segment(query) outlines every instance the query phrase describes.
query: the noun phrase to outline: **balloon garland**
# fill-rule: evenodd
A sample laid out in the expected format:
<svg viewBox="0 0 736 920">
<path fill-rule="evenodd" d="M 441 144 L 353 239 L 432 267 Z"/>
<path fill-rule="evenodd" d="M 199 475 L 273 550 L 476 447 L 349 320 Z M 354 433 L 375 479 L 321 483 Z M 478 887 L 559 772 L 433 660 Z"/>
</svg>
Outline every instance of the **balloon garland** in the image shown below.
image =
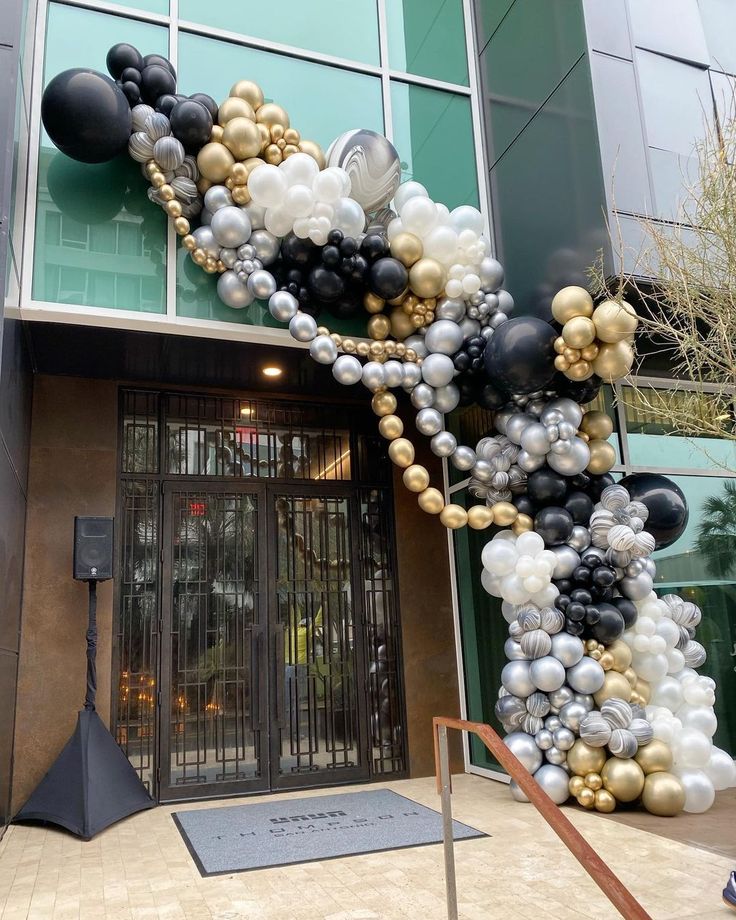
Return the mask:
<svg viewBox="0 0 736 920">
<path fill-rule="evenodd" d="M 505 742 L 557 804 L 572 796 L 584 807 L 610 813 L 620 803 L 638 802 L 657 816 L 708 810 L 717 791 L 736 784 L 734 760 L 713 745 L 715 682 L 697 673 L 707 655 L 695 638 L 701 610 L 675 595 L 655 595 L 653 551 L 673 544 L 688 524 L 686 498 L 673 482 L 656 474 L 633 474 L 614 484 L 613 423 L 604 412 L 586 409 L 603 383 L 626 377 L 633 364 L 637 312 L 623 300 L 595 304 L 586 290 L 573 286 L 558 291 L 551 304 L 552 320 L 512 315 L 514 300 L 503 287 L 503 268 L 491 255 L 479 210 L 465 205 L 450 211 L 414 180 L 400 184 L 400 158 L 387 138 L 366 129 L 346 131 L 325 152 L 291 126 L 288 113 L 250 80 L 238 81 L 221 104 L 205 94 L 177 95 L 175 70 L 165 58 L 118 43 L 106 55 L 110 76 L 79 68 L 57 75 L 44 91 L 41 114 L 48 134 L 60 150 L 85 163 L 106 161 L 127 149 L 150 183 L 147 197 L 165 211 L 194 263 L 217 278 L 221 302 L 236 311 L 262 299 L 275 319 L 345 386 L 361 383 L 372 393 L 371 404 L 391 459 L 421 508 L 449 528 L 497 529 L 482 551 L 481 585 L 501 602 L 509 634 L 495 713 L 508 733 Z M 446 502 L 422 465 L 397 413 L 396 388 L 410 395 L 417 431 L 430 439 L 431 451 L 468 475 L 469 508 Z M 445 427 L 444 416 L 458 406 L 474 403 L 492 412 L 492 429 L 473 447 L 461 445 Z M 343 336 L 316 322 L 323 311 L 338 318 L 366 316 L 367 341 Z M 520 801 L 525 797 L 513 781 L 510 793 Z"/>
</svg>

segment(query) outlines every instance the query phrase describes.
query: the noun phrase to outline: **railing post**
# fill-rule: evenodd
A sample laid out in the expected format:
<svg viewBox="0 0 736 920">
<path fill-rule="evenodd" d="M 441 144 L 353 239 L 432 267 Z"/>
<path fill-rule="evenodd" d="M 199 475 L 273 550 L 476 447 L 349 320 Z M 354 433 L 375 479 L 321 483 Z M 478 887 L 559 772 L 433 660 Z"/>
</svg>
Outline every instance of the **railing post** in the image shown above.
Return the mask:
<svg viewBox="0 0 736 920">
<path fill-rule="evenodd" d="M 455 873 L 454 847 L 451 796 L 451 782 L 447 735 L 447 725 L 437 725 L 436 730 L 438 734 L 439 752 L 440 791 L 442 812 L 447 911 L 448 920 L 458 920 L 456 880 Z"/>
</svg>

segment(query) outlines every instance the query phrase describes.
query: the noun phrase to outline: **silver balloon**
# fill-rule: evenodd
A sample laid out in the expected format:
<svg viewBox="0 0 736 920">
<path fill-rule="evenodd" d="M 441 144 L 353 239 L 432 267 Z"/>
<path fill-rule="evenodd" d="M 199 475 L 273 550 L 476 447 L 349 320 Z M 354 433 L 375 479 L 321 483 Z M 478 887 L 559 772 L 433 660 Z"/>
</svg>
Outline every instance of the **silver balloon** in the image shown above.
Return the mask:
<svg viewBox="0 0 736 920">
<path fill-rule="evenodd" d="M 462 319 L 458 325 L 462 333 L 464 339 L 473 337 L 479 335 L 481 327 L 479 322 L 466 316 Z"/>
<path fill-rule="evenodd" d="M 510 637 L 504 642 L 504 652 L 506 657 L 509 661 L 518 660 L 527 660 L 527 657 L 521 649 L 521 647 L 517 641 Z"/>
<path fill-rule="evenodd" d="M 569 440 L 576 435 L 577 427 L 569 422 L 563 421 L 557 425 L 558 437 L 564 440 Z"/>
<path fill-rule="evenodd" d="M 417 414 L 415 422 L 418 431 L 422 434 L 430 437 L 440 432 L 443 428 L 443 419 L 441 413 L 432 408 L 423 408 Z"/>
<path fill-rule="evenodd" d="M 624 596 L 635 601 L 644 599 L 652 592 L 653 586 L 652 577 L 645 571 L 634 577 L 624 577 L 618 584 L 619 589 Z"/>
<path fill-rule="evenodd" d="M 535 422 L 526 426 L 521 433 L 520 442 L 522 449 L 533 455 L 545 455 L 549 451 L 550 445 L 550 440 L 547 430 L 543 424 Z"/>
<path fill-rule="evenodd" d="M 586 655 L 582 660 L 567 671 L 567 682 L 576 692 L 590 694 L 597 692 L 603 685 L 605 677 L 605 672 L 598 662 Z"/>
<path fill-rule="evenodd" d="M 456 323 L 460 322 L 465 315 L 465 304 L 460 300 L 456 300 L 445 297 L 442 297 L 437 301 L 435 309 L 435 316 L 437 320 L 443 319 L 452 321 Z"/>
<path fill-rule="evenodd" d="M 561 708 L 559 715 L 562 725 L 567 729 L 573 732 L 579 732 L 580 724 L 587 714 L 588 710 L 580 703 L 573 700 Z"/>
<path fill-rule="evenodd" d="M 318 335 L 310 344 L 309 351 L 312 358 L 320 364 L 333 364 L 337 357 L 337 347 L 332 338 L 328 335 Z"/>
<path fill-rule="evenodd" d="M 542 763 L 542 754 L 532 736 L 523 732 L 515 732 L 508 735 L 503 739 L 504 743 L 530 773 L 533 773 L 539 769 Z"/>
<path fill-rule="evenodd" d="M 435 389 L 431 386 L 425 383 L 419 383 L 412 391 L 410 399 L 412 404 L 416 409 L 420 409 L 432 407 L 435 401 Z"/>
<path fill-rule="evenodd" d="M 552 637 L 551 655 L 559 660 L 565 668 L 572 667 L 580 661 L 584 654 L 584 647 L 582 641 L 577 637 L 565 632 L 560 632 Z"/>
<path fill-rule="evenodd" d="M 435 392 L 435 397 L 434 408 L 444 414 L 451 412 L 459 405 L 460 397 L 460 392 L 457 386 L 452 382 L 443 387 L 438 387 Z"/>
<path fill-rule="evenodd" d="M 575 693 L 575 702 L 579 703 L 585 707 L 586 712 L 590 712 L 594 708 L 595 704 L 594 698 L 591 694 L 579 693 Z"/>
<path fill-rule="evenodd" d="M 448 355 L 437 353 L 433 353 L 424 358 L 421 366 L 422 376 L 425 382 L 435 387 L 439 387 L 444 386 L 451 382 L 454 376 L 455 372 L 453 361 Z"/>
<path fill-rule="evenodd" d="M 192 233 L 197 243 L 197 247 L 203 249 L 207 255 L 215 258 L 219 258 L 219 254 L 221 247 L 209 226 L 201 226 Z"/>
<path fill-rule="evenodd" d="M 505 424 L 505 434 L 512 442 L 518 445 L 521 443 L 521 436 L 525 429 L 530 425 L 536 423 L 536 419 L 530 415 L 522 413 L 515 413 L 510 416 Z"/>
<path fill-rule="evenodd" d="M 252 232 L 248 241 L 250 245 L 254 247 L 255 253 L 255 257 L 259 259 L 265 267 L 275 262 L 278 257 L 280 249 L 280 239 L 265 229 L 259 229 Z"/>
<path fill-rule="evenodd" d="M 430 444 L 431 450 L 436 456 L 443 457 L 447 457 L 453 454 L 457 446 L 457 441 L 454 435 L 449 432 L 443 430 L 432 437 Z"/>
<path fill-rule="evenodd" d="M 248 276 L 248 286 L 255 298 L 262 300 L 268 300 L 277 291 L 277 284 L 272 274 L 268 271 L 264 269 L 259 269 Z M 316 333 L 316 323 L 315 325 L 315 335 Z"/>
<path fill-rule="evenodd" d="M 590 451 L 585 441 L 575 436 L 571 441 L 555 442 L 559 444 L 570 445 L 570 450 L 563 454 L 550 452 L 547 457 L 547 461 L 550 467 L 560 474 L 567 476 L 574 476 L 583 472 L 590 462 Z"/>
<path fill-rule="evenodd" d="M 506 434 L 508 423 L 512 416 L 516 414 L 515 412 L 507 408 L 499 410 L 495 415 L 494 422 L 497 431 L 502 434 Z"/>
<path fill-rule="evenodd" d="M 593 546 L 589 546 L 585 551 L 586 556 L 595 555 L 601 564 L 604 564 L 606 561 L 606 553 L 602 549 Z"/>
<path fill-rule="evenodd" d="M 497 328 L 508 320 L 508 314 L 501 312 L 496 312 L 490 319 L 489 323 L 489 327 L 493 329 Z"/>
<path fill-rule="evenodd" d="M 400 361 L 394 360 L 389 360 L 384 363 L 384 375 L 387 387 L 392 388 L 398 387 L 403 382 L 403 365 Z"/>
<path fill-rule="evenodd" d="M 580 555 L 571 547 L 567 545 L 550 546 L 550 550 L 557 558 L 553 574 L 553 579 L 568 579 L 576 568 L 580 565 Z"/>
<path fill-rule="evenodd" d="M 251 201 L 247 204 L 242 206 L 244 211 L 248 214 L 253 230 L 261 229 L 265 227 L 265 217 L 266 209 L 258 205 Z"/>
<path fill-rule="evenodd" d="M 521 450 L 517 457 L 516 463 L 524 472 L 531 473 L 541 468 L 546 463 L 546 456 L 542 455 L 533 455 L 524 450 Z"/>
<path fill-rule="evenodd" d="M 563 684 L 565 680 L 565 670 L 562 664 L 555 658 L 550 655 L 546 655 L 531 662 L 530 669 L 530 677 L 536 688 L 546 692 L 551 692 L 560 688 Z"/>
<path fill-rule="evenodd" d="M 545 728 L 553 733 L 562 726 L 562 724 L 558 716 L 553 714 L 549 716 L 545 719 Z"/>
<path fill-rule="evenodd" d="M 653 579 L 656 575 L 657 570 L 655 561 L 650 557 L 646 557 L 643 561 L 646 573 Z"/>
<path fill-rule="evenodd" d="M 362 377 L 363 384 L 371 391 L 375 391 L 380 387 L 385 386 L 385 372 L 381 363 L 374 361 L 369 361 L 363 366 Z"/>
<path fill-rule="evenodd" d="M 237 254 L 236 249 L 222 248 L 219 254 L 219 258 L 228 269 L 232 269 L 237 259 Z"/>
<path fill-rule="evenodd" d="M 528 803 L 529 799 L 521 789 L 515 780 L 511 780 L 509 784 L 509 789 L 512 797 L 516 802 L 523 803 Z"/>
<path fill-rule="evenodd" d="M 204 199 L 204 208 L 213 215 L 217 211 L 223 208 L 233 206 L 233 200 L 230 191 L 223 185 L 213 185 L 205 192 Z"/>
<path fill-rule="evenodd" d="M 583 414 L 582 410 L 578 404 L 571 399 L 564 397 L 551 400 L 540 415 L 540 420 L 544 425 L 553 424 L 557 424 L 563 421 L 570 423 L 577 430 L 582 420 Z"/>
<path fill-rule="evenodd" d="M 497 294 L 490 292 L 484 295 L 484 303 L 488 308 L 491 313 L 495 313 L 498 309 L 498 303 L 499 303 Z"/>
<path fill-rule="evenodd" d="M 643 560 L 639 559 L 634 559 L 625 567 L 624 572 L 627 577 L 635 577 L 641 574 L 644 570 Z"/>
<path fill-rule="evenodd" d="M 408 348 L 413 349 L 420 358 L 426 357 L 429 353 L 426 345 L 424 341 L 424 336 L 417 334 L 413 334 L 404 339 L 403 344 Z"/>
<path fill-rule="evenodd" d="M 537 732 L 535 736 L 535 741 L 540 750 L 545 751 L 552 747 L 554 743 L 553 740 L 553 734 L 545 728 Z"/>
<path fill-rule="evenodd" d="M 414 363 L 409 362 L 404 364 L 403 363 L 402 380 L 401 385 L 404 390 L 408 392 L 421 383 L 422 378 L 421 367 Z"/>
<path fill-rule="evenodd" d="M 477 479 L 484 483 L 490 483 L 494 475 L 494 469 L 488 461 L 482 459 L 478 459 L 475 464 L 472 471 L 472 475 Z"/>
<path fill-rule="evenodd" d="M 271 296 L 268 303 L 269 311 L 273 318 L 280 322 L 286 323 L 295 316 L 299 307 L 297 299 L 288 291 L 276 291 Z"/>
<path fill-rule="evenodd" d="M 566 753 L 553 744 L 545 753 L 545 757 L 548 763 L 556 765 L 560 765 L 566 761 Z M 556 731 L 553 736 L 557 734 Z"/>
<path fill-rule="evenodd" d="M 361 363 L 354 355 L 340 355 L 335 362 L 332 370 L 334 378 L 340 383 L 344 385 L 351 385 L 355 384 L 361 380 L 363 368 Z"/>
<path fill-rule="evenodd" d="M 504 279 L 504 270 L 500 262 L 491 257 L 485 257 L 480 264 L 478 272 L 481 282 L 481 286 L 483 290 L 490 292 L 496 291 L 501 285 Z"/>
<path fill-rule="evenodd" d="M 589 547 L 591 542 L 590 533 L 586 527 L 581 525 L 574 525 L 571 535 L 567 542 L 568 545 L 579 553 L 581 553 Z"/>
<path fill-rule="evenodd" d="M 553 709 L 559 710 L 568 703 L 572 701 L 574 697 L 573 691 L 568 687 L 564 685 L 556 691 L 551 692 L 549 695 L 550 704 Z"/>
<path fill-rule="evenodd" d="M 237 248 L 247 241 L 251 234 L 251 228 L 250 221 L 247 215 L 240 207 L 228 206 L 217 209 L 213 214 L 210 226 L 215 237 L 222 247 Z"/>
<path fill-rule="evenodd" d="M 510 693 L 523 698 L 527 697 L 536 690 L 536 688 L 530 677 L 530 666 L 529 662 L 521 660 L 516 660 L 507 663 L 502 670 L 501 677 L 501 683 Z"/>
<path fill-rule="evenodd" d="M 430 326 L 425 336 L 425 343 L 430 353 L 440 353 L 450 356 L 455 354 L 461 347 L 463 343 L 463 334 L 457 323 L 448 319 L 436 319 Z"/>
<path fill-rule="evenodd" d="M 457 469 L 461 471 L 468 471 L 474 467 L 476 460 L 476 455 L 473 449 L 464 445 L 458 445 L 451 458 L 452 465 Z"/>
<path fill-rule="evenodd" d="M 301 342 L 310 342 L 317 336 L 317 325 L 315 319 L 308 314 L 298 311 L 289 323 L 289 331 L 293 338 Z"/>
<path fill-rule="evenodd" d="M 507 291 L 502 289 L 497 291 L 498 299 L 498 309 L 507 316 L 511 315 L 514 309 L 514 301 L 512 295 Z"/>
<path fill-rule="evenodd" d="M 569 791 L 568 787 L 569 779 L 567 771 L 559 765 L 546 764 L 534 773 L 534 778 L 537 783 L 542 789 L 552 800 L 555 804 L 560 805 L 565 803 L 569 797 Z"/>
<path fill-rule="evenodd" d="M 241 282 L 233 271 L 229 270 L 222 273 L 217 282 L 217 292 L 221 301 L 227 306 L 234 309 L 241 309 L 250 305 L 254 299 L 253 295 L 247 286 Z"/>
</svg>

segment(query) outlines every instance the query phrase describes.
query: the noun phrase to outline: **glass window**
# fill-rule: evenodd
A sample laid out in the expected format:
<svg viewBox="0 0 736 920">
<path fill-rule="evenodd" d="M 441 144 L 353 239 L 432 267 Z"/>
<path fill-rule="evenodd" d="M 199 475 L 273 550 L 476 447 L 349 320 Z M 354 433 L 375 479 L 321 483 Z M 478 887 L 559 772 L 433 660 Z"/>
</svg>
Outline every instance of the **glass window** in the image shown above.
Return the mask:
<svg viewBox="0 0 736 920">
<path fill-rule="evenodd" d="M 626 421 L 627 437 L 631 464 L 637 467 L 650 467 L 694 469 L 736 469 L 736 442 L 709 437 L 676 434 L 666 420 L 667 404 L 685 406 L 694 414 L 701 412 L 713 413 L 713 403 L 700 407 L 697 394 L 686 391 L 669 391 L 649 389 L 640 392 L 628 387 L 623 389 L 622 396 Z M 723 407 L 722 411 L 728 416 L 733 414 L 733 407 Z"/>
<path fill-rule="evenodd" d="M 401 157 L 402 181 L 415 179 L 423 184 L 434 199 L 445 204 L 451 209 L 464 203 L 479 207 L 479 200 L 470 99 L 464 96 L 392 80 L 391 95 L 393 127 L 393 142 Z"/>
<path fill-rule="evenodd" d="M 683 535 L 672 546 L 655 552 L 653 557 L 657 564 L 656 589 L 659 594 L 675 593 L 697 604 L 704 616 L 694 638 L 705 647 L 708 657 L 700 672 L 712 677 L 717 683 L 715 712 L 719 723 L 714 742 L 732 754 L 736 753 L 736 713 L 730 703 L 736 696 L 736 480 L 714 477 L 672 476 L 686 495 L 690 513 L 688 525 Z"/>
<path fill-rule="evenodd" d="M 352 0 L 337 5 L 331 0 L 281 0 L 277 3 L 261 3 L 256 7 L 241 0 L 218 0 L 212 3 L 202 3 L 197 0 L 179 0 L 179 19 L 212 26 L 235 33 L 284 44 L 341 58 L 377 65 L 379 61 L 379 48 L 376 0 Z"/>
<path fill-rule="evenodd" d="M 386 7 L 389 54 L 389 61 L 392 69 L 468 86 L 468 75 L 465 25 L 461 0 L 387 0 Z"/>
<path fill-rule="evenodd" d="M 139 166 L 125 154 L 108 163 L 93 165 L 78 163 L 61 154 L 43 131 L 39 155 L 33 295 L 36 300 L 109 308 L 165 313 L 165 261 L 166 215 L 149 202 Z M 147 53 L 167 53 L 168 36 L 165 28 L 69 6 L 51 4 L 48 13 L 44 83 L 69 67 L 88 67 L 106 73 L 105 58 L 108 48 L 120 41 L 131 42 Z"/>
</svg>

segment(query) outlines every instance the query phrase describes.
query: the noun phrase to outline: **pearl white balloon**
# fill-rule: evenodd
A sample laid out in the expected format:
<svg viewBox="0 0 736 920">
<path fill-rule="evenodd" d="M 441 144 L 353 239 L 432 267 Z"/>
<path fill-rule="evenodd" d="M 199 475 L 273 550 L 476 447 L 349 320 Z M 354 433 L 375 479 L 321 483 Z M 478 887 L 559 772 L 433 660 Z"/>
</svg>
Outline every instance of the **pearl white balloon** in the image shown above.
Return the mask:
<svg viewBox="0 0 736 920">
<path fill-rule="evenodd" d="M 705 766 L 710 758 L 712 751 L 712 745 L 710 739 L 697 729 L 684 727 L 676 736 L 674 750 L 674 765 L 686 768 L 699 769 Z"/>
<path fill-rule="evenodd" d="M 274 208 L 281 205 L 285 197 L 288 186 L 286 174 L 273 164 L 264 164 L 253 170 L 248 179 L 248 190 L 252 199 L 256 204 L 266 208 Z"/>
<path fill-rule="evenodd" d="M 311 316 L 300 311 L 289 321 L 289 331 L 293 338 L 301 342 L 310 342 L 317 336 L 317 325 L 315 319 Z"/>
<path fill-rule="evenodd" d="M 437 224 L 438 216 L 436 204 L 430 198 L 422 196 L 413 196 L 404 202 L 399 210 L 402 223 L 406 231 L 413 233 L 421 238 L 425 236 Z"/>
<path fill-rule="evenodd" d="M 439 353 L 429 354 L 425 357 L 421 366 L 423 380 L 432 386 L 437 387 L 445 386 L 451 382 L 455 373 L 455 368 L 452 359 L 447 355 Z"/>
<path fill-rule="evenodd" d="M 319 172 L 319 166 L 314 158 L 304 153 L 298 152 L 283 160 L 279 167 L 280 172 L 285 176 L 289 185 L 295 185 L 299 184 L 311 187 L 312 183 Z"/>
<path fill-rule="evenodd" d="M 353 385 L 360 381 L 362 377 L 363 368 L 361 363 L 355 356 L 345 354 L 339 356 L 335 362 L 332 370 L 334 378 L 340 383 L 344 385 Z"/>
<path fill-rule="evenodd" d="M 706 775 L 712 783 L 716 791 L 722 791 L 736 785 L 736 764 L 733 759 L 727 752 L 713 746 L 711 755 L 708 762 L 703 769 Z"/>
<path fill-rule="evenodd" d="M 503 739 L 504 743 L 530 773 L 534 773 L 539 770 L 542 763 L 542 754 L 537 745 L 533 736 L 523 732 L 513 732 Z M 521 662 L 516 662 L 513 664 L 524 664 Z"/>
<path fill-rule="evenodd" d="M 534 779 L 543 791 L 558 805 L 564 804 L 569 797 L 569 778 L 567 772 L 558 765 L 546 764 L 538 769 L 534 774 Z"/>
<path fill-rule="evenodd" d="M 513 541 L 494 538 L 485 545 L 481 553 L 481 560 L 483 567 L 495 575 L 502 576 L 514 571 L 518 559 L 518 555 Z"/>
<path fill-rule="evenodd" d="M 700 814 L 705 812 L 711 808 L 715 799 L 715 789 L 712 782 L 702 770 L 682 769 L 674 768 L 673 771 L 682 784 L 685 792 L 685 799 L 684 812 Z"/>
</svg>

